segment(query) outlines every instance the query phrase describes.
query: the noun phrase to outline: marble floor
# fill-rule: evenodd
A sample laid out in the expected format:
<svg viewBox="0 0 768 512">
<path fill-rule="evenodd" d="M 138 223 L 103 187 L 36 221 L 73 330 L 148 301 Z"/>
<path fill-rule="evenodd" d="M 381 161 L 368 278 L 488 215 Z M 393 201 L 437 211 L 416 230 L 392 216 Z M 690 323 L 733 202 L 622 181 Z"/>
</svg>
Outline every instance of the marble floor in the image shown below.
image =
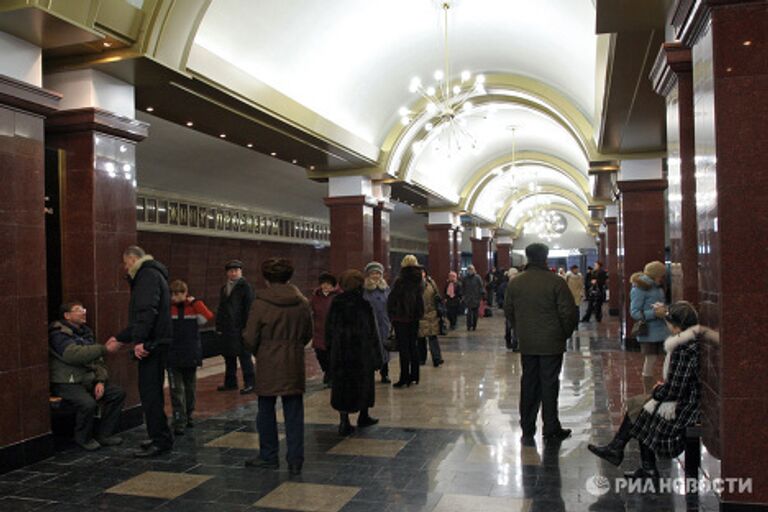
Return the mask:
<svg viewBox="0 0 768 512">
<path fill-rule="evenodd" d="M 382 422 L 344 439 L 336 433 L 337 414 L 329 407 L 329 391 L 323 388 L 312 360 L 306 397 L 305 465 L 301 477 L 290 477 L 284 461 L 279 471 L 246 469 L 243 462 L 257 454 L 258 436 L 255 431 L 256 397 L 214 392 L 221 375 L 201 376 L 198 423 L 178 440 L 172 453 L 151 461 L 132 459 L 130 453 L 146 435 L 141 427 L 125 433 L 125 445 L 88 454 L 75 448 L 62 449 L 54 458 L 0 476 L 0 511 L 73 511 L 88 510 L 231 511 L 286 510 L 329 512 L 376 511 L 492 512 L 539 511 L 625 511 L 718 510 L 714 496 L 693 498 L 675 493 L 644 493 L 613 489 L 613 480 L 639 463 L 637 445 L 631 443 L 622 469 L 604 464 L 586 450 L 587 442 L 607 442 L 620 418 L 624 397 L 640 391 L 641 355 L 620 350 L 615 321 L 582 325 L 570 343 L 561 377 L 560 412 L 563 426 L 573 429 L 573 436 L 560 444 L 544 444 L 539 435 L 536 446 L 521 447 L 517 408 L 521 367 L 519 355 L 504 349 L 502 317 L 497 317 L 481 320 L 477 332 L 467 333 L 462 327 L 441 339 L 445 364 L 439 368 L 423 366 L 420 384 L 403 390 L 377 383 L 376 407 L 370 412 Z M 681 476 L 680 460 L 661 460 L 664 476 Z M 396 360 L 391 367 L 395 379 L 399 371 Z M 609 483 L 609 491 L 594 483 Z M 281 434 L 281 457 L 286 448 Z"/>
</svg>

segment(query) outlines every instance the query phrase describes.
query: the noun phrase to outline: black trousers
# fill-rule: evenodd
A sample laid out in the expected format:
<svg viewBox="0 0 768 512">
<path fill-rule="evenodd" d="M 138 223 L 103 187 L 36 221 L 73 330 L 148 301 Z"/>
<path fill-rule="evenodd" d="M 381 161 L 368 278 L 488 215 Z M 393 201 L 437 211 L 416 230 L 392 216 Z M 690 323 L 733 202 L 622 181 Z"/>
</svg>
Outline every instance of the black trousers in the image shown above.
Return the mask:
<svg viewBox="0 0 768 512">
<path fill-rule="evenodd" d="M 427 356 L 427 343 L 429 346 L 429 351 L 431 354 L 433 363 L 437 363 L 442 360 L 440 344 L 437 336 L 430 336 L 418 338 L 419 360 L 421 365 L 426 364 Z"/>
<path fill-rule="evenodd" d="M 406 383 L 419 380 L 419 357 L 417 340 L 419 325 L 418 321 L 405 323 L 397 322 L 393 322 L 398 350 L 400 358 L 400 376 L 399 381 Z"/>
<path fill-rule="evenodd" d="M 520 404 L 520 424 L 524 436 L 533 436 L 536 431 L 536 421 L 540 407 L 544 424 L 543 431 L 544 436 L 558 432 L 561 428 L 558 415 L 559 377 L 562 368 L 563 354 L 558 355 L 521 355 L 522 369 Z"/>
<path fill-rule="evenodd" d="M 447 315 L 449 323 L 450 329 L 455 329 L 457 324 L 458 317 L 461 307 L 460 303 L 456 302 L 456 303 L 449 302 L 446 306 L 447 311 Z"/>
<path fill-rule="evenodd" d="M 224 385 L 228 387 L 237 387 L 237 360 L 239 359 L 243 379 L 244 387 L 253 386 L 255 382 L 254 365 L 251 353 L 243 347 L 237 356 L 223 356 L 225 361 L 225 372 Z"/>
<path fill-rule="evenodd" d="M 97 402 L 92 391 L 80 384 L 52 384 L 51 391 L 76 408 L 76 416 L 74 434 L 74 440 L 80 444 L 84 444 L 93 438 L 102 439 L 113 435 L 117 427 L 125 398 L 125 393 L 119 386 L 106 383 L 103 397 Z M 101 418 L 96 432 L 94 432 L 94 419 L 99 406 L 101 406 Z"/>
<path fill-rule="evenodd" d="M 589 301 L 586 313 L 581 320 L 583 322 L 589 322 L 593 313 L 597 321 L 600 322 L 602 318 L 603 301 Z"/>
<path fill-rule="evenodd" d="M 476 329 L 477 324 L 478 320 L 479 311 L 479 307 L 471 307 L 467 306 L 466 320 L 468 329 Z"/>
<path fill-rule="evenodd" d="M 289 465 L 301 465 L 304 460 L 304 418 L 303 395 L 297 395 L 281 396 L 285 421 L 285 428 L 287 444 L 287 453 L 286 458 Z M 265 461 L 272 462 L 278 461 L 279 444 L 278 439 L 278 430 L 276 416 L 276 396 L 258 396 L 257 429 L 259 434 L 260 452 L 260 458 Z"/>
<path fill-rule="evenodd" d="M 167 360 L 167 346 L 159 346 L 152 351 L 149 356 L 138 361 L 138 380 L 139 392 L 148 435 L 156 447 L 162 450 L 170 449 L 173 444 L 173 439 L 164 410 L 164 379 Z"/>
<path fill-rule="evenodd" d="M 315 348 L 314 351 L 317 359 L 321 368 L 324 373 L 328 373 L 330 356 L 329 351 Z"/>
</svg>

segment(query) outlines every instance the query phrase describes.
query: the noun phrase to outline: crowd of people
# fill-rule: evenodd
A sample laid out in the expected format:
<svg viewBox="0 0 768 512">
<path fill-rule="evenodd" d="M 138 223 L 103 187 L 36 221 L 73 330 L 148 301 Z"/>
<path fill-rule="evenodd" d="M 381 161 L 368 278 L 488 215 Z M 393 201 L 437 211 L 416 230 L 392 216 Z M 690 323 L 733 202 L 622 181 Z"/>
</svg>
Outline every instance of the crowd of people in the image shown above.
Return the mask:
<svg viewBox="0 0 768 512">
<path fill-rule="evenodd" d="M 127 248 L 122 260 L 131 289 L 127 327 L 101 345 L 85 322 L 87 313 L 81 301 L 66 302 L 49 329 L 51 391 L 77 408 L 74 441 L 86 451 L 121 444 L 122 439 L 115 434 L 126 393 L 111 381 L 104 356 L 130 347 L 130 354 L 138 363 L 138 385 L 148 438 L 133 455 L 150 458 L 171 450 L 175 438 L 194 426 L 196 371 L 203 361 L 199 327 L 215 319 L 217 346 L 225 362 L 224 381 L 218 391 L 238 390 L 237 368 L 239 359 L 243 385 L 239 393 L 258 395 L 257 428 L 260 440 L 259 457 L 245 462 L 248 467 L 279 468 L 276 405 L 279 396 L 284 412 L 289 474 L 300 474 L 304 458 L 305 348 L 311 344 L 330 393 L 330 406 L 339 413 L 338 433 L 344 437 L 380 421 L 371 414 L 376 398 L 376 372 L 383 384 L 390 384 L 390 352 L 399 353 L 399 376 L 393 387 L 401 390 L 420 383 L 420 368 L 430 356 L 434 368 L 444 364 L 439 338 L 446 329 L 457 329 L 458 317 L 465 312 L 467 331 L 476 330 L 481 308 L 494 301 L 504 310 L 506 347 L 521 354 L 522 372 L 519 411 L 523 445 L 533 445 L 539 409 L 543 419 L 543 440 L 558 443 L 572 434 L 560 424 L 558 410 L 559 378 L 567 343 L 578 325 L 580 307 L 585 300 L 588 306 L 580 321 L 601 320 L 608 276 L 599 262 L 583 276 L 577 264 L 560 273 L 547 266 L 548 246 L 536 243 L 526 247 L 527 266 L 491 272 L 483 279 L 470 264 L 463 279 L 451 271 L 441 287 L 413 255 L 405 256 L 391 287 L 386 281 L 384 265 L 373 260 L 362 269 L 349 269 L 337 277 L 323 272 L 308 299 L 291 282 L 295 268 L 287 258 L 268 258 L 259 267 L 266 287 L 255 292 L 243 275 L 243 262 L 234 259 L 225 264 L 226 279 L 215 315 L 190 293 L 186 283 L 177 279 L 169 284 L 167 268 L 136 246 Z M 633 437 L 640 443 L 642 467 L 631 476 L 657 478 L 656 455 L 674 456 L 683 449 L 685 428 L 698 420 L 698 342 L 702 333 L 695 308 L 686 302 L 665 305 L 666 266 L 655 260 L 631 277 L 630 313 L 635 323 L 631 334 L 639 341 L 644 358 L 643 373 L 644 394 L 629 399 L 623 422 L 612 442 L 604 446 L 589 445 L 590 451 L 616 466 L 622 462 L 624 448 Z M 170 424 L 164 410 L 163 386 L 167 374 L 173 412 Z M 661 380 L 656 376 L 656 358 L 665 355 Z M 355 427 L 349 419 L 357 413 Z"/>
</svg>

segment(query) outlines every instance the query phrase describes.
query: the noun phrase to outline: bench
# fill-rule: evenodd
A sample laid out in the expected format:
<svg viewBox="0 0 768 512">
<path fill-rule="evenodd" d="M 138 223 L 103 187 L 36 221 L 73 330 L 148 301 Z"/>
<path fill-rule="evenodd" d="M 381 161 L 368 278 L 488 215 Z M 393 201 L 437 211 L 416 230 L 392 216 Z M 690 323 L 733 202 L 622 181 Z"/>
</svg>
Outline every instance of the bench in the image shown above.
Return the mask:
<svg viewBox="0 0 768 512">
<path fill-rule="evenodd" d="M 701 446 L 702 428 L 700 424 L 690 426 L 686 428 L 685 459 L 684 470 L 686 478 L 691 478 L 698 479 L 700 466 L 701 454 Z"/>
</svg>

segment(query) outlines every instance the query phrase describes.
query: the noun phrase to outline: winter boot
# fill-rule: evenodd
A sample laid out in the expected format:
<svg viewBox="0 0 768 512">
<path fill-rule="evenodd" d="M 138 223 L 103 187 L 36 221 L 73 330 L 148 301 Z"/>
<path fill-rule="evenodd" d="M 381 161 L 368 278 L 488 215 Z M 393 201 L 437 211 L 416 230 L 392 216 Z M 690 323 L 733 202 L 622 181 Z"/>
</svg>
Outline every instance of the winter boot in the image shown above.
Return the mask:
<svg viewBox="0 0 768 512">
<path fill-rule="evenodd" d="M 589 443 L 588 449 L 594 454 L 614 465 L 618 466 L 622 463 L 624 456 L 624 448 L 630 439 L 630 432 L 633 425 L 628 415 L 625 414 L 622 424 L 612 440 L 608 445 L 602 446 L 597 446 Z"/>
<path fill-rule="evenodd" d="M 340 413 L 340 422 L 338 431 L 340 435 L 345 437 L 351 435 L 356 429 L 350 424 L 349 417 L 348 413 Z"/>
<path fill-rule="evenodd" d="M 630 479 L 644 479 L 649 478 L 654 480 L 658 480 L 659 474 L 656 464 L 656 456 L 653 450 L 640 443 L 641 467 L 633 472 L 625 472 L 625 478 Z"/>
</svg>

